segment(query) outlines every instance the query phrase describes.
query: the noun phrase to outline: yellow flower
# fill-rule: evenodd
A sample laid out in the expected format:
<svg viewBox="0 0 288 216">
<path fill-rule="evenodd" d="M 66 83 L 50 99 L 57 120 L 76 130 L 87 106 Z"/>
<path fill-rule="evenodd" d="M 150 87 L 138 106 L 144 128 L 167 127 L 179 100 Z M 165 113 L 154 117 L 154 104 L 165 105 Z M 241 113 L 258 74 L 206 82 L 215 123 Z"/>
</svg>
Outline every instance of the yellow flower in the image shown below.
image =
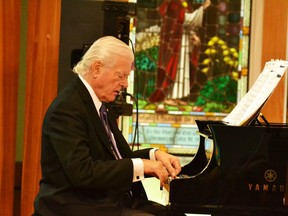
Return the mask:
<svg viewBox="0 0 288 216">
<path fill-rule="evenodd" d="M 204 53 L 208 55 L 215 54 L 216 52 L 216 50 L 212 48 L 208 48 L 210 49 L 206 49 Z"/>
<path fill-rule="evenodd" d="M 211 49 L 209 48 L 207 49 L 206 49 L 204 53 L 208 55 L 211 54 Z"/>
<path fill-rule="evenodd" d="M 235 48 L 230 48 L 230 52 L 235 53 L 237 52 Z"/>
<path fill-rule="evenodd" d="M 231 77 L 236 80 L 238 80 L 238 72 L 234 71 L 231 73 Z"/>
<path fill-rule="evenodd" d="M 234 54 L 233 52 L 233 57 L 238 59 L 239 56 L 237 52 L 235 52 Z"/>
<path fill-rule="evenodd" d="M 185 1 L 183 1 L 182 4 L 183 7 L 187 8 L 188 6 L 187 2 Z"/>
<path fill-rule="evenodd" d="M 231 60 L 227 63 L 231 66 L 234 66 L 234 62 L 235 61 Z"/>
<path fill-rule="evenodd" d="M 224 59 L 224 62 L 229 63 L 231 59 L 231 58 L 227 56 L 228 57 L 224 57 L 223 61 Z"/>
<path fill-rule="evenodd" d="M 216 43 L 214 41 L 210 40 L 207 45 L 210 46 L 212 46 Z"/>
<path fill-rule="evenodd" d="M 226 43 L 224 41 L 220 39 L 219 41 L 218 39 L 218 44 L 220 45 L 224 45 Z"/>
<path fill-rule="evenodd" d="M 203 63 L 204 65 L 208 65 L 211 61 L 209 58 L 205 58 L 207 59 L 204 59 Z"/>
<path fill-rule="evenodd" d="M 212 37 L 210 41 L 216 42 L 220 39 L 216 36 Z"/>
<path fill-rule="evenodd" d="M 229 51 L 227 49 L 223 51 L 223 55 L 225 56 L 229 55 Z"/>
<path fill-rule="evenodd" d="M 209 68 L 207 67 L 205 68 L 203 68 L 202 71 L 204 74 L 207 74 L 209 70 Z"/>
<path fill-rule="evenodd" d="M 216 49 L 211 49 L 211 54 L 215 54 L 216 53 Z"/>
<path fill-rule="evenodd" d="M 226 46 L 225 44 L 221 46 L 222 50 L 226 50 L 227 48 L 227 44 Z"/>
</svg>

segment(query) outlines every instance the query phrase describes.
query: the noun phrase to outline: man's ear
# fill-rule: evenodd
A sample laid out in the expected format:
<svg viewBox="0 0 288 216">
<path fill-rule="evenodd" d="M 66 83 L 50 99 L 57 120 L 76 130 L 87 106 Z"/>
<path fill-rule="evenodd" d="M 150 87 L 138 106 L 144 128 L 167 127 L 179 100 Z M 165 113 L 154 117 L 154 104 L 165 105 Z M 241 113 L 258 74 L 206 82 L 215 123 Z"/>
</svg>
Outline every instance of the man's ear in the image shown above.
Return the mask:
<svg viewBox="0 0 288 216">
<path fill-rule="evenodd" d="M 101 64 L 100 60 L 96 60 L 91 66 L 91 70 L 93 74 L 93 77 L 97 76 L 100 72 Z"/>
</svg>

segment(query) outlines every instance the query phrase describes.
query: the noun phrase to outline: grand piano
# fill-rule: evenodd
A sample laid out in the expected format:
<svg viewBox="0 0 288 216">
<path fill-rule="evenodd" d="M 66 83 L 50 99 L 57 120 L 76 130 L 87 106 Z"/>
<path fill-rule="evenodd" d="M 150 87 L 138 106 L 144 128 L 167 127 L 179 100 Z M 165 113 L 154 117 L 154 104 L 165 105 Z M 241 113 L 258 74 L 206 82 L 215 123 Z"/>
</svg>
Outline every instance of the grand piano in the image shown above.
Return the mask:
<svg viewBox="0 0 288 216">
<path fill-rule="evenodd" d="M 266 65 L 263 72 L 256 87 L 244 97 L 232 112 L 228 119 L 235 119 L 237 124 L 231 125 L 224 121 L 210 121 L 196 120 L 200 138 L 199 148 L 196 154 L 190 163 L 184 166 L 179 176 L 175 179 L 170 180 L 166 188 L 169 193 L 169 205 L 172 215 L 183 215 L 183 213 L 191 213 L 208 214 L 214 216 L 288 216 L 288 125 L 280 123 L 269 123 L 261 113 L 261 108 L 267 100 L 277 83 L 277 79 L 281 77 L 287 68 L 288 62 L 272 62 L 273 69 L 270 64 Z M 270 91 L 266 92 L 267 88 L 262 88 L 263 80 L 276 80 L 271 85 Z M 247 110 L 251 113 L 245 116 L 246 121 L 243 125 L 241 120 L 237 123 L 237 118 L 242 112 L 247 114 Z M 256 101 L 260 98 L 264 99 L 261 101 Z M 250 104 L 251 101 L 256 104 Z M 265 95 L 265 97 L 259 97 Z"/>
</svg>

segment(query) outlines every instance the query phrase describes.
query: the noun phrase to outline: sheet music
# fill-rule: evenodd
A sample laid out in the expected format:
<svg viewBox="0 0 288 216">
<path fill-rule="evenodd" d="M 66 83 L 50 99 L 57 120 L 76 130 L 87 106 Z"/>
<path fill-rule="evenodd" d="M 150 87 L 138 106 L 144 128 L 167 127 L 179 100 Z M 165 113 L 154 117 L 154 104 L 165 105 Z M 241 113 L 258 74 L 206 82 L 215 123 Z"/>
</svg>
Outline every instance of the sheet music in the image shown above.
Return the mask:
<svg viewBox="0 0 288 216">
<path fill-rule="evenodd" d="M 288 61 L 280 60 L 272 60 L 266 63 L 264 69 L 255 82 L 252 87 L 247 93 L 240 101 L 228 116 L 223 119 L 223 122 L 231 125 L 235 125 L 239 126 L 244 125 L 254 116 L 255 116 L 270 96 L 277 86 L 282 77 L 287 69 L 288 65 Z"/>
</svg>

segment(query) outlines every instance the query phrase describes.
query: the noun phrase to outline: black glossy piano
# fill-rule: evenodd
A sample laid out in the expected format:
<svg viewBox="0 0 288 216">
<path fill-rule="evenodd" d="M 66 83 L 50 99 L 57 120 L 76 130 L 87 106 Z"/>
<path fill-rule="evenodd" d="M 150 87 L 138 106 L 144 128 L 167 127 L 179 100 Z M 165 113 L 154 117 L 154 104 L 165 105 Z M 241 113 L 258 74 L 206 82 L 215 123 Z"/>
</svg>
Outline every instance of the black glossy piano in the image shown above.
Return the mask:
<svg viewBox="0 0 288 216">
<path fill-rule="evenodd" d="M 288 124 L 265 124 L 255 121 L 247 126 L 231 126 L 219 121 L 196 121 L 199 132 L 200 140 L 198 151 L 190 163 L 184 166 L 178 178 L 171 180 L 168 187 L 169 193 L 169 206 L 171 211 L 171 215 L 183 215 L 183 213 L 189 213 L 208 214 L 214 216 L 288 216 Z"/>
</svg>

